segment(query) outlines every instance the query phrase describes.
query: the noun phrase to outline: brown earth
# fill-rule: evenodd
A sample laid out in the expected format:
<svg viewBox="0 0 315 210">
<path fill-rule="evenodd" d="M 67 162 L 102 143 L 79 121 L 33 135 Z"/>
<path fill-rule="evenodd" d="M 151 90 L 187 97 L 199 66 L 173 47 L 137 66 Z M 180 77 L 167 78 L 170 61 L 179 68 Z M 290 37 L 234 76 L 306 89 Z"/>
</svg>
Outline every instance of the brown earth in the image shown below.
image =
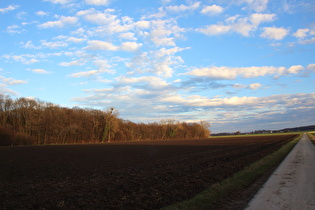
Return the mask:
<svg viewBox="0 0 315 210">
<path fill-rule="evenodd" d="M 295 137 L 294 135 L 274 135 L 268 136 L 213 138 L 201 140 L 133 142 L 84 145 L 32 146 L 0 147 L 0 203 L 1 209 L 54 209 L 58 208 L 71 209 L 155 209 L 188 199 L 215 183 L 219 182 L 232 175 L 251 163 L 273 152 Z M 225 203 L 233 199 L 232 195 L 221 203 Z"/>
</svg>

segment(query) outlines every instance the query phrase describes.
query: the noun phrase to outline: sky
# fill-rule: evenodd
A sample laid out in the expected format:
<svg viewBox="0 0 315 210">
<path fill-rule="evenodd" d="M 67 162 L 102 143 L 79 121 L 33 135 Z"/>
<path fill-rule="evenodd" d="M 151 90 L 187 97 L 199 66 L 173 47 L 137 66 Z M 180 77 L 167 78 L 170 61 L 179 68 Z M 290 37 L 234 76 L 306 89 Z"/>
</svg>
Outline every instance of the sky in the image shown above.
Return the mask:
<svg viewBox="0 0 315 210">
<path fill-rule="evenodd" d="M 313 0 L 180 0 L 44 0 L 0 0 L 0 93 L 16 98 L 24 97 L 38 99 L 65 107 L 78 107 L 105 110 L 112 106 L 118 110 L 120 118 L 139 123 L 159 122 L 166 119 L 189 122 L 208 121 L 211 125 L 210 130 L 214 133 L 258 130 L 265 129 L 278 129 L 315 124 L 315 4 Z"/>
</svg>

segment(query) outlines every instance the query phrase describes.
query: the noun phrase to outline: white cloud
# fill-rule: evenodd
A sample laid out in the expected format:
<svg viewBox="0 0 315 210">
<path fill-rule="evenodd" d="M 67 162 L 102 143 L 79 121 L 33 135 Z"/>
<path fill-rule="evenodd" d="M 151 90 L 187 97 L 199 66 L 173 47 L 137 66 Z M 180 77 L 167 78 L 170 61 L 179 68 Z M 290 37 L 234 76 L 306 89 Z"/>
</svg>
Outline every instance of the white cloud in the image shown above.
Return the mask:
<svg viewBox="0 0 315 210">
<path fill-rule="evenodd" d="M 195 30 L 209 36 L 212 35 L 217 35 L 224 34 L 230 31 L 231 29 L 232 28 L 228 25 L 219 25 L 213 24 L 215 25 L 211 25 L 204 27 L 206 28 L 200 28 Z"/>
<path fill-rule="evenodd" d="M 152 26 L 152 29 L 149 34 L 150 40 L 157 46 L 176 46 L 175 39 L 181 37 L 181 33 L 185 31 L 185 29 L 179 27 L 175 19 L 170 19 L 166 20 L 152 20 L 150 25 Z"/>
<path fill-rule="evenodd" d="M 234 24 L 233 24 L 230 26 L 232 30 L 244 36 L 249 36 L 252 31 L 256 30 L 257 27 L 254 25 L 250 24 L 247 22 L 247 18 L 243 18 L 245 19 L 240 19 Z"/>
<path fill-rule="evenodd" d="M 0 13 L 4 13 L 15 10 L 16 9 L 20 6 L 16 5 L 9 5 L 8 7 L 4 8 L 0 8 Z"/>
<path fill-rule="evenodd" d="M 49 42 L 45 40 L 41 40 L 41 46 L 46 48 L 55 49 L 62 47 L 66 47 L 69 45 L 66 42 L 62 41 Z"/>
<path fill-rule="evenodd" d="M 137 38 L 136 38 L 134 33 L 130 32 L 125 32 L 127 33 L 123 33 L 118 36 L 123 39 L 133 40 L 137 40 Z"/>
<path fill-rule="evenodd" d="M 200 32 L 209 36 L 214 35 L 218 35 L 225 34 L 229 32 L 235 32 L 240 34 L 244 36 L 250 36 L 252 32 L 256 30 L 261 23 L 266 22 L 271 22 L 275 20 L 276 15 L 274 14 L 267 14 L 255 13 L 247 17 L 242 17 L 239 15 L 232 16 L 225 19 L 226 24 L 222 23 L 209 25 L 205 27 L 196 29 L 196 31 Z"/>
<path fill-rule="evenodd" d="M 120 47 L 119 49 L 125 51 L 134 52 L 132 51 L 136 51 L 143 45 L 135 42 L 123 42 Z"/>
<path fill-rule="evenodd" d="M 208 6 L 204 6 L 202 10 L 201 11 L 202 14 L 207 15 L 215 15 L 219 14 L 223 12 L 223 7 L 219 6 L 214 4 L 215 5 Z"/>
<path fill-rule="evenodd" d="M 262 85 L 259 83 L 252 83 L 254 84 L 250 84 L 249 87 L 250 89 L 254 90 L 259 89 Z"/>
<path fill-rule="evenodd" d="M 315 74 L 315 64 L 309 64 L 307 67 L 307 69 L 309 69 L 313 71 Z"/>
<path fill-rule="evenodd" d="M 275 20 L 276 16 L 276 14 L 265 14 L 259 13 L 255 13 L 250 15 L 250 21 L 256 26 L 260 25 L 263 22 L 273 22 Z"/>
<path fill-rule="evenodd" d="M 212 79 L 223 80 L 234 80 L 239 76 L 245 78 L 252 78 L 262 76 L 271 75 L 278 76 L 290 74 L 296 74 L 305 69 L 302 66 L 298 65 L 296 66 L 292 66 L 288 68 L 282 67 L 265 66 L 261 67 L 241 67 L 237 68 L 223 67 L 215 67 L 203 68 L 195 69 L 184 74 L 185 75 L 189 75 L 199 77 L 207 77 Z"/>
<path fill-rule="evenodd" d="M 22 11 L 17 14 L 17 18 L 21 20 L 26 20 L 28 13 L 23 11 Z"/>
<path fill-rule="evenodd" d="M 303 29 L 299 29 L 292 35 L 299 39 L 298 43 L 301 44 L 311 44 L 315 43 L 315 37 L 308 38 L 311 36 L 315 35 L 315 30 L 307 29 L 309 28 L 305 28 Z"/>
<path fill-rule="evenodd" d="M 256 12 L 261 12 L 267 9 L 268 0 L 238 0 L 238 2 L 243 3 L 247 3 L 249 7 L 249 9 L 254 10 Z"/>
<path fill-rule="evenodd" d="M 308 34 L 310 31 L 310 29 L 299 29 L 292 35 L 298 38 L 303 38 L 307 36 L 308 36 Z"/>
<path fill-rule="evenodd" d="M 142 20 L 135 22 L 134 25 L 139 28 L 142 29 L 148 29 L 149 28 L 151 24 L 150 25 L 150 21 Z"/>
<path fill-rule="evenodd" d="M 283 28 L 271 27 L 265 27 L 264 26 L 263 31 L 260 36 L 264 38 L 277 40 L 281 40 L 285 38 L 284 37 L 288 35 L 289 31 L 289 30 Z"/>
<path fill-rule="evenodd" d="M 98 40 L 90 40 L 92 41 L 88 41 L 88 46 L 83 49 L 90 50 L 100 50 L 117 51 L 119 50 L 132 52 L 135 51 L 136 51 L 143 45 L 135 42 L 124 42 L 120 45 L 122 46 L 116 46 L 113 44 L 112 43 Z"/>
<path fill-rule="evenodd" d="M 40 74 L 47 74 L 52 73 L 43 69 L 34 69 L 30 71 L 32 71 L 32 72 Z"/>
<path fill-rule="evenodd" d="M 0 83 L 0 92 L 3 94 L 13 96 L 15 96 L 19 94 L 15 91 L 11 89 L 7 88 L 7 85 L 3 84 Z"/>
<path fill-rule="evenodd" d="M 195 3 L 188 6 L 182 4 L 178 6 L 170 6 L 166 7 L 166 10 L 173 12 L 179 12 L 192 11 L 198 9 L 200 5 L 200 2 L 195 2 Z"/>
<path fill-rule="evenodd" d="M 6 78 L 2 76 L 0 76 L 0 80 L 6 85 L 16 85 L 23 84 L 27 83 L 27 81 L 21 80 L 16 80 L 12 78 Z"/>
<path fill-rule="evenodd" d="M 77 60 L 72 61 L 70 62 L 62 62 L 58 65 L 63 66 L 67 66 L 65 67 L 72 66 L 81 66 L 85 64 L 85 61 L 83 59 L 79 59 Z"/>
<path fill-rule="evenodd" d="M 106 72 L 111 72 L 113 71 L 109 70 L 111 67 L 111 65 L 107 62 L 109 61 L 102 59 L 104 60 L 97 60 L 93 61 L 93 65 L 97 66 L 99 69 L 100 70 Z"/>
<path fill-rule="evenodd" d="M 115 51 L 119 49 L 120 48 L 116 46 L 109 42 L 102 41 L 98 40 L 90 40 L 92 41 L 88 41 L 88 46 L 84 48 L 87 50 L 104 50 Z"/>
<path fill-rule="evenodd" d="M 52 2 L 50 3 L 57 4 L 67 4 L 72 2 L 74 0 L 43 0 L 45 1 Z"/>
<path fill-rule="evenodd" d="M 58 17 L 59 20 L 53 21 L 48 21 L 42 24 L 39 24 L 38 27 L 41 28 L 56 28 L 54 27 L 60 28 L 68 26 L 72 26 L 77 24 L 78 23 L 78 19 L 77 17 L 67 16 L 69 17 L 63 16 Z"/>
<path fill-rule="evenodd" d="M 78 17 L 79 16 L 83 16 L 85 20 L 95 24 L 102 25 L 113 24 L 117 21 L 117 16 L 112 14 L 115 10 L 109 9 L 104 10 L 104 12 L 102 12 L 98 11 L 93 8 L 90 9 L 77 12 Z"/>
<path fill-rule="evenodd" d="M 171 87 L 170 86 L 166 81 L 159 77 L 152 76 L 136 77 L 130 77 L 123 76 L 116 78 L 116 79 L 119 85 L 135 85 L 136 87 L 137 88 L 155 90 L 159 90 L 167 88 Z M 139 85 L 142 84 L 144 85 Z"/>
<path fill-rule="evenodd" d="M 19 34 L 26 31 L 26 30 L 21 28 L 20 26 L 16 25 L 9 25 L 11 26 L 7 26 L 6 31 L 7 33 L 14 34 Z"/>
<path fill-rule="evenodd" d="M 28 65 L 39 62 L 39 60 L 37 59 L 32 58 L 32 59 L 24 61 L 23 63 L 27 65 Z"/>
<path fill-rule="evenodd" d="M 85 39 L 83 38 L 70 37 L 65 40 L 68 42 L 79 43 L 85 41 Z"/>
<path fill-rule="evenodd" d="M 131 69 L 134 70 L 139 73 L 148 72 L 154 73 L 160 76 L 165 77 L 170 77 L 173 75 L 174 69 L 175 68 L 180 64 L 184 62 L 180 56 L 175 56 L 176 53 L 190 48 L 183 48 L 175 47 L 173 48 L 168 48 L 170 49 L 162 48 L 156 51 L 144 52 L 141 53 L 135 56 L 131 61 L 126 63 L 126 66 Z"/>
<path fill-rule="evenodd" d="M 34 58 L 35 56 L 30 54 L 16 55 L 11 55 L 5 54 L 7 55 L 3 55 L 2 58 L 9 60 L 14 60 L 12 61 L 20 62 L 24 64 L 29 65 L 40 61 Z"/>
<path fill-rule="evenodd" d="M 77 78 L 82 77 L 89 77 L 98 75 L 100 72 L 97 70 L 89 70 L 91 71 L 86 71 L 75 73 L 68 75 L 71 77 Z"/>
<path fill-rule="evenodd" d="M 77 30 L 70 32 L 73 34 L 75 34 L 80 36 L 84 36 L 84 35 L 86 31 L 86 30 L 82 28 L 78 28 Z"/>
<path fill-rule="evenodd" d="M 298 43 L 302 44 L 311 44 L 315 43 L 315 37 L 312 38 L 303 40 L 302 40 Z"/>
<path fill-rule="evenodd" d="M 40 16 L 44 16 L 49 15 L 45 12 L 43 11 L 39 11 L 35 13 L 36 15 Z"/>
<path fill-rule="evenodd" d="M 42 47 L 38 46 L 36 46 L 31 42 L 33 41 L 27 41 L 26 43 L 22 42 L 20 43 L 24 48 L 29 49 L 39 49 Z"/>
<path fill-rule="evenodd" d="M 287 69 L 287 74 L 296 74 L 305 69 L 304 68 L 304 67 L 300 65 L 294 65 L 296 66 L 291 66 L 291 67 Z"/>
<path fill-rule="evenodd" d="M 90 5 L 103 6 L 108 5 L 110 2 L 110 0 L 85 0 L 85 3 Z"/>
</svg>

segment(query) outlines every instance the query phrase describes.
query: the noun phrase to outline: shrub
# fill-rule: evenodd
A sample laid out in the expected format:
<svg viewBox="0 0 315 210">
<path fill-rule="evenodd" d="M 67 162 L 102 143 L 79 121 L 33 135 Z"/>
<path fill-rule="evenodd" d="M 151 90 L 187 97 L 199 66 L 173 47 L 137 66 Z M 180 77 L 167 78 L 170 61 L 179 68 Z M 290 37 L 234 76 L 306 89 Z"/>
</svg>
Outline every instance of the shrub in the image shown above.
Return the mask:
<svg viewBox="0 0 315 210">
<path fill-rule="evenodd" d="M 10 146 L 12 144 L 13 138 L 13 133 L 10 129 L 2 127 L 0 127 L 0 146 Z"/>
</svg>

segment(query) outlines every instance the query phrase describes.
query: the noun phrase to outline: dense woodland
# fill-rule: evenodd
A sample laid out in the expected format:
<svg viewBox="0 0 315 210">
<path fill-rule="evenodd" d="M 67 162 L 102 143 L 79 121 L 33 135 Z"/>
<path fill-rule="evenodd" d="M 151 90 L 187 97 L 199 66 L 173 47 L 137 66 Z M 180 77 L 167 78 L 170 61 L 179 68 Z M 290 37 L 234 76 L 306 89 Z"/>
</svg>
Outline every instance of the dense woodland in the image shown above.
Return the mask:
<svg viewBox="0 0 315 210">
<path fill-rule="evenodd" d="M 0 145 L 16 145 L 51 144 L 82 143 L 93 143 L 119 141 L 180 139 L 189 139 L 206 138 L 210 136 L 209 123 L 202 121 L 199 123 L 194 123 L 178 122 L 174 120 L 163 120 L 159 122 L 144 124 L 146 123 L 136 123 L 118 118 L 118 111 L 114 108 L 110 108 L 105 111 L 87 108 L 83 109 L 78 107 L 70 108 L 61 107 L 52 103 L 26 98 L 21 98 L 13 99 L 9 96 L 0 94 Z"/>
</svg>

